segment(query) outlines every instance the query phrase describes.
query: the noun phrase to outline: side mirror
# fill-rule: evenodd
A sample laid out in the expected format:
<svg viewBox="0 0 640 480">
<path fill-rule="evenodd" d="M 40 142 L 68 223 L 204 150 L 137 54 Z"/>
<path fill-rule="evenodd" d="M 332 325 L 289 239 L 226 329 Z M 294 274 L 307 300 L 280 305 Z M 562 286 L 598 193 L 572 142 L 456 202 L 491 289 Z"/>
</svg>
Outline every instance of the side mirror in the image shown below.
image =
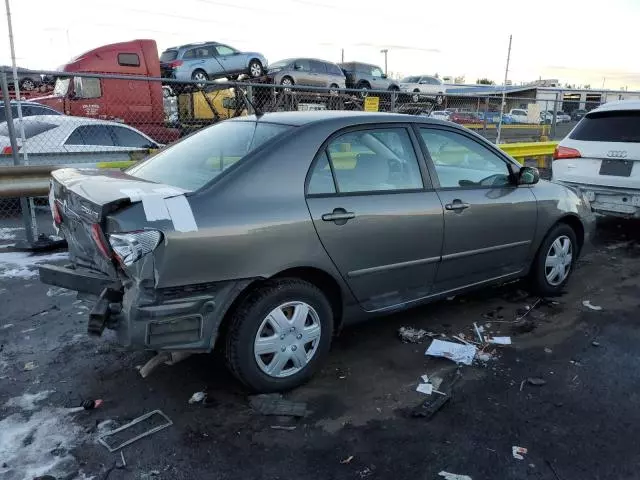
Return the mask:
<svg viewBox="0 0 640 480">
<path fill-rule="evenodd" d="M 533 185 L 539 182 L 540 178 L 539 170 L 534 167 L 528 167 L 524 166 L 520 168 L 518 175 L 518 185 Z"/>
<path fill-rule="evenodd" d="M 382 79 L 387 79 L 388 77 L 386 76 L 388 75 L 383 73 L 381 76 Z"/>
</svg>

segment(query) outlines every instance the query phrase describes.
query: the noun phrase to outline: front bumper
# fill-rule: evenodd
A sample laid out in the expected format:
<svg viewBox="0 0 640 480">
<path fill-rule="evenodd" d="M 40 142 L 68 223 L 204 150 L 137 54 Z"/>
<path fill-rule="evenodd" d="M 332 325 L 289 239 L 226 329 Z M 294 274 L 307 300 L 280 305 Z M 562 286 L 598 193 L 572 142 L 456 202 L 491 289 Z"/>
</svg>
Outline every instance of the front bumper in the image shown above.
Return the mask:
<svg viewBox="0 0 640 480">
<path fill-rule="evenodd" d="M 163 289 L 152 288 L 149 281 L 116 280 L 94 271 L 47 265 L 41 265 L 40 270 L 41 282 L 99 296 L 94 308 L 90 311 L 88 329 L 91 334 L 100 334 L 105 327 L 116 331 L 119 343 L 133 349 L 203 352 L 211 351 L 214 347 L 220 325 L 231 304 L 252 281 L 248 279 Z"/>
<path fill-rule="evenodd" d="M 558 182 L 571 187 L 579 191 L 594 213 L 604 216 L 610 216 L 626 218 L 640 218 L 640 190 L 611 187 L 606 187 L 594 185 L 573 183 L 573 182 L 558 181 Z"/>
</svg>

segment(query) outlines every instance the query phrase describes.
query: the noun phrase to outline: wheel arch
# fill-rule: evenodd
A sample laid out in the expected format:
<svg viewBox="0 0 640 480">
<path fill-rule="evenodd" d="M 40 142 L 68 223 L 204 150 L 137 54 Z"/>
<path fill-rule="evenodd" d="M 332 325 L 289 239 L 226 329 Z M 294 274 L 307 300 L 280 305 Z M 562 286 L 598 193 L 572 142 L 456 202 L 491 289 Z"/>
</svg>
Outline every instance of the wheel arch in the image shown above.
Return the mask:
<svg viewBox="0 0 640 480">
<path fill-rule="evenodd" d="M 571 227 L 576 234 L 576 238 L 578 242 L 578 249 L 580 253 L 584 245 L 585 237 L 585 228 L 582 222 L 578 216 L 574 214 L 568 214 L 555 221 L 557 222 L 550 227 L 552 228 L 559 224 L 565 224 Z"/>
</svg>

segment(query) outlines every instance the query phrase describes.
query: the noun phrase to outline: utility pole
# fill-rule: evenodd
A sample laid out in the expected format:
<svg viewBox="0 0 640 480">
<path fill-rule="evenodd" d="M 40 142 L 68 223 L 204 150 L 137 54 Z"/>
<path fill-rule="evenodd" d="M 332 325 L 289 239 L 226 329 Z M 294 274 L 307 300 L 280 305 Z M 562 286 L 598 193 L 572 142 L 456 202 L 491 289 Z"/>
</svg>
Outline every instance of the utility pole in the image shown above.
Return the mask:
<svg viewBox="0 0 640 480">
<path fill-rule="evenodd" d="M 379 52 L 384 54 L 384 67 L 385 75 L 389 74 L 388 73 L 387 68 L 387 61 L 388 49 L 383 49 Z"/>
<path fill-rule="evenodd" d="M 341 63 L 344 63 L 344 48 L 342 48 L 341 51 Z"/>
<path fill-rule="evenodd" d="M 509 44 L 505 72 L 501 101 L 500 116 L 498 125 L 496 141 L 496 145 L 499 144 L 501 135 L 502 121 L 504 112 L 504 108 L 506 92 L 508 76 L 509 69 L 510 57 L 512 42 L 512 34 L 509 37 Z"/>
</svg>

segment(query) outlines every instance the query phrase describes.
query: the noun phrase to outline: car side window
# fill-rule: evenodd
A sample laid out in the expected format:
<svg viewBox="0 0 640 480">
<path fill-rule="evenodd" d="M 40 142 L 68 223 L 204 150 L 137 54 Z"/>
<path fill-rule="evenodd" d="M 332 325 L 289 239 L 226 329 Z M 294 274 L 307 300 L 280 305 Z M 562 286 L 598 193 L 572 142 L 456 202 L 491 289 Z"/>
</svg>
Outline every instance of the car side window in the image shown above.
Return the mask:
<svg viewBox="0 0 640 480">
<path fill-rule="evenodd" d="M 371 76 L 376 77 L 382 77 L 383 72 L 382 72 L 380 68 L 374 67 L 373 67 L 371 71 Z"/>
<path fill-rule="evenodd" d="M 310 62 L 307 60 L 303 59 L 299 59 L 294 62 L 294 65 L 296 70 L 305 71 L 310 71 Z"/>
<path fill-rule="evenodd" d="M 39 106 L 31 105 L 33 106 L 30 106 L 31 111 L 31 115 L 61 115 L 61 113 L 57 111 Z"/>
<path fill-rule="evenodd" d="M 236 52 L 237 51 L 232 48 L 224 45 L 219 45 L 216 47 L 218 55 L 222 56 L 226 56 L 235 54 Z"/>
<path fill-rule="evenodd" d="M 138 133 L 126 127 L 112 126 L 110 129 L 112 134 L 115 135 L 115 145 L 119 146 L 137 148 L 155 148 L 151 141 Z"/>
<path fill-rule="evenodd" d="M 325 64 L 328 73 L 332 75 L 341 76 L 345 75 L 344 74 L 340 68 L 333 64 Z"/>
<path fill-rule="evenodd" d="M 327 72 L 327 65 L 323 62 L 313 60 L 308 63 L 310 63 L 311 71 L 315 73 L 319 73 L 326 74 Z"/>
<path fill-rule="evenodd" d="M 64 145 L 82 145 L 105 146 L 114 146 L 113 139 L 106 125 L 86 125 L 77 127 L 75 131 L 69 136 Z"/>
<path fill-rule="evenodd" d="M 307 192 L 309 195 L 328 194 L 336 194 L 336 189 L 326 150 L 321 155 L 315 163 L 309 182 Z"/>
<path fill-rule="evenodd" d="M 188 50 L 184 53 L 182 58 L 185 59 L 194 59 L 196 56 L 196 49 L 192 49 Z"/>
<path fill-rule="evenodd" d="M 433 162 L 441 188 L 461 188 L 500 187 L 511 185 L 510 171 L 506 161 L 475 140 L 455 132 L 444 130 L 421 128 L 420 133 Z"/>
<path fill-rule="evenodd" d="M 359 130 L 343 134 L 331 141 L 326 150 L 337 182 L 336 188 L 339 193 L 349 193 L 373 191 L 399 191 L 420 189 L 424 187 L 416 155 L 408 133 L 405 128 L 386 128 L 384 129 L 369 129 Z"/>
</svg>

